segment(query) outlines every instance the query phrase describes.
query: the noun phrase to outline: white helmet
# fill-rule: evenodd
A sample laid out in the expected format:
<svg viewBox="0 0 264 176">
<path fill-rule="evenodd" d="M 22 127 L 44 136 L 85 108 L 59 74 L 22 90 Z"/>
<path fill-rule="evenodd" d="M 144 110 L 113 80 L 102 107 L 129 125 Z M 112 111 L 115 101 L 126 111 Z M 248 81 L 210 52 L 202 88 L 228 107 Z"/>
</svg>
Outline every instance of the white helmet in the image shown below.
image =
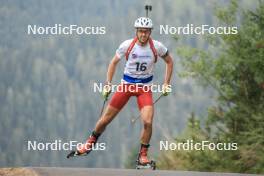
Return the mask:
<svg viewBox="0 0 264 176">
<path fill-rule="evenodd" d="M 147 17 L 139 17 L 135 22 L 134 27 L 137 28 L 148 28 L 152 29 L 153 28 L 153 24 L 151 19 Z"/>
</svg>

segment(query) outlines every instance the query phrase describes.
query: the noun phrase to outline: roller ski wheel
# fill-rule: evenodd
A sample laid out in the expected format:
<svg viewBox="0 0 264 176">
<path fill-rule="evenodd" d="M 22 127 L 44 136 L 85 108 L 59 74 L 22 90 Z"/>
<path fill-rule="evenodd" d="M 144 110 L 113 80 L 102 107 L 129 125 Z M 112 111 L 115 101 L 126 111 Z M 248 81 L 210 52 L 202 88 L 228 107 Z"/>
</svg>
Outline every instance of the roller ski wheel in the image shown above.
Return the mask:
<svg viewBox="0 0 264 176">
<path fill-rule="evenodd" d="M 156 170 L 156 162 L 152 160 L 148 163 L 144 164 L 140 163 L 138 159 L 136 162 L 136 169 L 138 170 L 143 169 L 147 169 Z"/>
<path fill-rule="evenodd" d="M 68 159 L 74 157 L 80 156 L 84 156 L 88 155 L 89 152 L 81 154 L 77 152 L 79 151 L 71 151 L 67 156 Z"/>
</svg>

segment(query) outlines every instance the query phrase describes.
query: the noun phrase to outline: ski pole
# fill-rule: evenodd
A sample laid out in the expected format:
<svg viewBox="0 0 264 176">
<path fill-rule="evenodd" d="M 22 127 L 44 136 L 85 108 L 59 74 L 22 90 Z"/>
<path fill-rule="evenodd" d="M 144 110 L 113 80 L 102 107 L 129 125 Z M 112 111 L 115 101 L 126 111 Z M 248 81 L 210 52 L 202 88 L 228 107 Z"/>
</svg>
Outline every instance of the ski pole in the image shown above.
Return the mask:
<svg viewBox="0 0 264 176">
<path fill-rule="evenodd" d="M 132 118 L 131 121 L 132 124 L 136 124 L 134 123 L 140 118 L 141 114 L 139 114 L 136 118 Z M 152 105 L 154 106 L 161 98 L 162 96 L 163 98 L 163 94 L 161 94 L 155 101 Z"/>
<path fill-rule="evenodd" d="M 105 98 L 101 109 L 100 117 L 101 117 L 104 110 L 105 104 L 108 98 Z"/>
<path fill-rule="evenodd" d="M 108 93 L 107 91 L 105 95 L 105 92 L 104 94 L 105 88 L 104 86 L 103 94 L 104 100 L 101 110 L 100 117 L 102 116 L 104 109 L 106 103 L 108 99 L 109 94 L 110 96 L 111 91 L 111 87 L 110 86 L 110 91 L 108 90 L 107 89 Z M 109 83 L 106 85 L 109 86 Z M 109 87 L 108 86 L 108 88 L 109 88 Z"/>
</svg>

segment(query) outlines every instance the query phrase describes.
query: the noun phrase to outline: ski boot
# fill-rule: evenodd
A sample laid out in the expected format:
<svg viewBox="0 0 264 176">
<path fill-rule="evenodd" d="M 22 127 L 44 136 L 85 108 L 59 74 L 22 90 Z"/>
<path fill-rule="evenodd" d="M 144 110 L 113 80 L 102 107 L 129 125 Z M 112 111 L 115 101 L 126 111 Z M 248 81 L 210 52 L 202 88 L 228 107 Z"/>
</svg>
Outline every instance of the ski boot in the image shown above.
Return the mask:
<svg viewBox="0 0 264 176">
<path fill-rule="evenodd" d="M 155 161 L 151 160 L 148 159 L 147 154 L 149 145 L 146 145 L 142 144 L 141 147 L 140 151 L 138 155 L 138 157 L 136 163 L 136 169 L 150 169 L 154 170 L 156 169 L 156 165 Z"/>
</svg>

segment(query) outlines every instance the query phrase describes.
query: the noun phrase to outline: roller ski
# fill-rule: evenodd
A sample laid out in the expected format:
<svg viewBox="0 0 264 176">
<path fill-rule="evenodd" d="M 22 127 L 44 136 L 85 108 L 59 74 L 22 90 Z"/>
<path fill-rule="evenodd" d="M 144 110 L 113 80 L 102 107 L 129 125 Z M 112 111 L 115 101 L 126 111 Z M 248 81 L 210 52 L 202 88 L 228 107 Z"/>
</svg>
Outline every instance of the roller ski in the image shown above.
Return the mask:
<svg viewBox="0 0 264 176">
<path fill-rule="evenodd" d="M 146 145 L 142 144 L 140 151 L 138 155 L 138 157 L 136 163 L 136 169 L 150 169 L 155 170 L 156 168 L 156 162 L 152 160 L 149 160 L 147 156 L 147 153 L 149 145 Z"/>
<path fill-rule="evenodd" d="M 67 155 L 67 159 L 68 158 L 79 156 L 85 156 L 89 154 L 92 150 L 94 145 L 96 144 L 97 138 L 95 136 L 91 135 L 86 142 L 87 143 L 80 145 L 82 146 L 77 147 L 77 150 L 73 151 L 72 151 Z"/>
<path fill-rule="evenodd" d="M 137 170 L 142 169 L 147 169 L 156 170 L 156 162 L 152 160 L 148 163 L 147 164 L 143 164 L 141 163 L 137 160 L 136 168 Z"/>
<path fill-rule="evenodd" d="M 80 154 L 79 154 L 77 150 L 75 151 L 71 151 L 67 156 L 68 159 L 72 157 L 81 156 L 86 156 L 87 154 L 88 153 Z"/>
</svg>

